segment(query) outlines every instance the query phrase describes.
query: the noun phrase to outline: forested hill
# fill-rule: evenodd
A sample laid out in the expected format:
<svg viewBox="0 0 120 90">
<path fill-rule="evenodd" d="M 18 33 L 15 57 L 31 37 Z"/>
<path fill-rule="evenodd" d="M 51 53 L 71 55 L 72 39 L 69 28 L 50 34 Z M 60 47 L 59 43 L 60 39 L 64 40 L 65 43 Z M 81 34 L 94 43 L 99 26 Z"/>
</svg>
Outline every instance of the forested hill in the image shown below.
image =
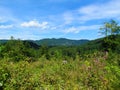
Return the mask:
<svg viewBox="0 0 120 90">
<path fill-rule="evenodd" d="M 64 38 L 57 39 L 53 38 L 51 39 L 45 39 L 33 41 L 34 42 L 39 45 L 46 44 L 44 45 L 53 46 L 60 46 L 58 45 L 63 46 L 69 46 L 80 45 L 88 42 L 89 40 L 84 39 L 80 40 L 72 40 Z"/>
<path fill-rule="evenodd" d="M 97 40 L 92 40 L 87 43 L 85 43 L 85 44 L 80 46 L 82 52 L 83 51 L 84 53 L 84 50 L 88 50 L 87 51 L 91 50 L 95 51 L 93 50 L 108 50 L 106 51 L 111 50 L 116 52 L 120 52 L 120 35 L 110 35 L 108 36 L 103 38 L 95 39 Z"/>
<path fill-rule="evenodd" d="M 32 42 L 38 45 L 42 45 L 55 46 L 74 46 L 83 44 L 88 42 L 90 41 L 86 39 L 78 40 L 72 40 L 64 38 L 57 39 L 53 38 L 52 39 L 48 39 L 34 40 L 24 40 L 27 41 Z M 10 40 L 0 40 L 0 43 L 5 43 Z"/>
<path fill-rule="evenodd" d="M 6 43 L 8 40 L 2 39 L 1 41 L 0 39 L 0 44 Z"/>
</svg>

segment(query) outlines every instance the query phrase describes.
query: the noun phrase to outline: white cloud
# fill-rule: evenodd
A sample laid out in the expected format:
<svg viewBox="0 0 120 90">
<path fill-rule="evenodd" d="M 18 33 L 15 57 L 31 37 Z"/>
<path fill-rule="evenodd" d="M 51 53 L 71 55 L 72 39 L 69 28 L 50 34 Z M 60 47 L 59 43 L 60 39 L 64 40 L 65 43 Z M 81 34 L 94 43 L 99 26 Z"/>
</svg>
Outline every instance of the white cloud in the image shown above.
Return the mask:
<svg viewBox="0 0 120 90">
<path fill-rule="evenodd" d="M 60 19 L 63 19 L 65 24 L 78 23 L 84 23 L 91 20 L 107 19 L 113 19 L 111 18 L 116 19 L 120 19 L 120 0 L 109 0 L 108 2 L 102 3 L 96 3 L 89 5 L 81 7 L 78 9 L 69 11 L 69 12 L 67 11 L 64 13 L 62 18 Z"/>
<path fill-rule="evenodd" d="M 40 23 L 36 20 L 33 20 L 28 22 L 24 22 L 20 25 L 23 27 L 32 27 L 45 29 L 49 27 L 48 24 L 48 22 L 44 22 Z"/>
<path fill-rule="evenodd" d="M 75 27 L 71 27 L 69 28 L 64 30 L 65 33 L 79 33 L 79 29 Z"/>
<path fill-rule="evenodd" d="M 0 25 L 0 29 L 8 29 L 13 27 L 13 25 Z"/>
<path fill-rule="evenodd" d="M 68 10 L 65 12 L 57 15 L 53 15 L 55 16 L 50 19 L 54 21 L 52 21 L 57 28 L 57 29 L 59 28 L 63 29 L 61 28 L 64 27 L 72 25 L 81 25 L 79 24 L 83 25 L 87 23 L 91 23 L 87 21 L 92 21 L 90 22 L 95 23 L 96 20 L 96 24 L 98 23 L 102 23 L 104 19 L 104 21 L 105 21 L 109 19 L 115 19 L 120 20 L 120 0 L 109 0 L 107 1 L 103 2 L 105 3 L 100 3 L 96 1 L 96 3 L 93 3 L 79 8 L 74 10 Z M 70 28 L 69 32 L 70 30 L 71 32 L 74 31 L 72 27 L 72 31 Z M 62 27 L 57 27 L 61 25 L 62 25 Z M 92 22 L 93 21 L 95 22 Z"/>
<path fill-rule="evenodd" d="M 62 32 L 67 33 L 79 33 L 80 31 L 87 30 L 98 30 L 100 26 L 101 25 L 92 25 L 88 26 L 84 26 L 76 27 L 71 27 L 67 29 L 66 29 Z"/>
<path fill-rule="evenodd" d="M 119 3 L 120 5 L 120 0 L 110 0 L 112 1 L 102 4 L 96 4 L 85 6 L 79 9 L 78 11 L 79 13 L 78 14 L 82 15 L 78 18 L 82 21 L 85 21 L 99 19 L 103 19 L 108 18 L 108 19 L 112 18 L 116 18 L 120 16 L 120 7 Z"/>
</svg>

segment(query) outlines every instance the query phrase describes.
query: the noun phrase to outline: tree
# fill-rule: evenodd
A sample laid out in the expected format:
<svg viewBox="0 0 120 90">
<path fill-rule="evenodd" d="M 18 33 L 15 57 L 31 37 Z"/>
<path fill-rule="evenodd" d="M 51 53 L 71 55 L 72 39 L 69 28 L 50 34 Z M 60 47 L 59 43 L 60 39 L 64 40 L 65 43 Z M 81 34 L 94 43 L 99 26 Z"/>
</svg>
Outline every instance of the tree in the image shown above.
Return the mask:
<svg viewBox="0 0 120 90">
<path fill-rule="evenodd" d="M 102 27 L 100 27 L 100 28 L 101 31 L 99 32 L 107 37 L 109 33 L 110 29 L 109 31 L 110 26 L 111 25 L 107 22 L 106 21 Z"/>
<path fill-rule="evenodd" d="M 107 37 L 104 38 L 104 42 L 103 40 L 102 45 L 103 46 L 105 51 L 114 50 L 115 50 L 118 45 L 118 41 L 116 39 L 116 35 L 120 34 L 120 26 L 118 26 L 118 23 L 114 20 L 110 20 L 109 22 L 105 22 L 104 25 L 99 29 L 103 31 L 100 32 Z"/>
<path fill-rule="evenodd" d="M 110 24 L 110 31 L 111 29 L 110 33 L 111 31 L 111 35 L 114 35 L 118 33 L 117 30 L 118 32 L 118 24 L 115 20 L 111 20 L 109 24 Z"/>
<path fill-rule="evenodd" d="M 114 20 L 110 20 L 109 22 L 105 22 L 104 25 L 100 28 L 101 32 L 100 30 L 101 34 L 102 34 L 106 36 L 107 38 L 109 34 L 110 35 L 113 35 L 120 34 L 120 26 L 118 26 L 118 23 Z"/>
</svg>

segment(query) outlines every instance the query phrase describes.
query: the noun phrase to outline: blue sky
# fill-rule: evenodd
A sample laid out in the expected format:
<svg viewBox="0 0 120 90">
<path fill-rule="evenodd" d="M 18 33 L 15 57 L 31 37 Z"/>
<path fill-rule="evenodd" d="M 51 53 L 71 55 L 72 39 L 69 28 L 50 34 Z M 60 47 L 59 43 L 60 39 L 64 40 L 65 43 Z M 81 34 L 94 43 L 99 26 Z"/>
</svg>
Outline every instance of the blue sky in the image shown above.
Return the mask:
<svg viewBox="0 0 120 90">
<path fill-rule="evenodd" d="M 60 38 L 79 39 L 90 39 L 90 40 L 102 37 L 103 36 L 98 33 L 99 32 L 99 28 L 102 26 L 105 21 L 109 21 L 110 19 L 114 19 L 118 21 L 119 23 L 120 19 L 120 0 L 0 0 L 0 39 L 8 39 L 12 36 L 17 39 L 17 38 L 22 39 L 30 39 L 37 40 L 45 38 Z"/>
</svg>

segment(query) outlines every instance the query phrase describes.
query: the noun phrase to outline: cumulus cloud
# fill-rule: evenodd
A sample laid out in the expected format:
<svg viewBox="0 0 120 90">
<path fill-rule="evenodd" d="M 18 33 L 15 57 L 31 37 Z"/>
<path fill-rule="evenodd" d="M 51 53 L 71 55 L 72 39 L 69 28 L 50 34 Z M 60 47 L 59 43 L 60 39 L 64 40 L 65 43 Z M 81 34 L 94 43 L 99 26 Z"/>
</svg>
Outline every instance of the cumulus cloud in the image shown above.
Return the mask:
<svg viewBox="0 0 120 90">
<path fill-rule="evenodd" d="M 91 26 L 86 26 L 74 27 L 70 27 L 66 29 L 63 30 L 64 33 L 79 33 L 80 31 L 87 30 L 98 30 L 100 26 L 101 25 L 89 25 Z"/>
<path fill-rule="evenodd" d="M 24 22 L 20 25 L 23 27 L 32 27 L 45 29 L 49 27 L 48 24 L 48 22 L 44 22 L 40 23 L 36 20 L 33 20 L 28 22 Z"/>
<path fill-rule="evenodd" d="M 13 27 L 13 25 L 0 25 L 0 29 L 8 29 Z"/>
</svg>

